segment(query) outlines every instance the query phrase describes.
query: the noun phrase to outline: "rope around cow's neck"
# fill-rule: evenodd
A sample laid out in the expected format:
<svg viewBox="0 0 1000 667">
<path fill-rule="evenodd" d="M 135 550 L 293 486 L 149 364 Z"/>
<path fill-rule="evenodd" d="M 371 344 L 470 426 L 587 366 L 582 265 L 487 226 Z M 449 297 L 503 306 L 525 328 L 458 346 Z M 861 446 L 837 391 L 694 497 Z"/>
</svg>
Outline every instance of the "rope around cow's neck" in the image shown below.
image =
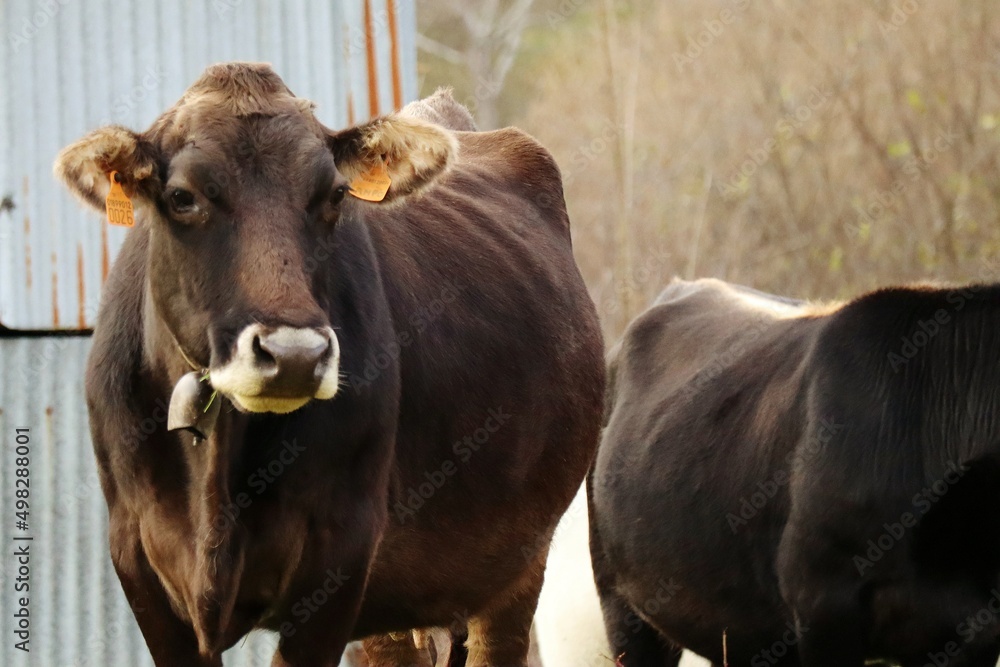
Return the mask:
<svg viewBox="0 0 1000 667">
<path fill-rule="evenodd" d="M 208 367 L 195 364 L 185 351 L 171 330 L 167 327 L 168 332 L 170 333 L 171 337 L 174 342 L 177 349 L 182 357 L 192 370 L 203 375 L 206 379 L 210 373 Z"/>
</svg>

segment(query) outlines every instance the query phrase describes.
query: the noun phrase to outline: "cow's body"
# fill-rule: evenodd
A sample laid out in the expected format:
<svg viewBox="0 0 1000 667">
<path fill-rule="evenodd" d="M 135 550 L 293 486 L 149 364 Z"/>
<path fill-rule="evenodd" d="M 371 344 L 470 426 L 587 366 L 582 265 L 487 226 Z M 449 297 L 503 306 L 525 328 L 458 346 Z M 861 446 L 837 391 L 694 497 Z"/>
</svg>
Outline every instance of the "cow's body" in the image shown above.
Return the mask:
<svg viewBox="0 0 1000 667">
<path fill-rule="evenodd" d="M 671 284 L 652 308 L 633 322 L 612 358 L 609 421 L 589 485 L 594 516 L 591 546 L 610 639 L 625 666 L 676 664 L 676 647 L 685 646 L 721 664 L 726 650 L 730 664 L 860 667 L 866 658 L 892 658 L 919 667 L 943 656 L 953 665 L 994 666 L 999 652 L 996 613 L 977 632 L 962 624 L 990 606 L 1000 577 L 1000 525 L 995 510 L 1000 499 L 1000 394 L 998 387 L 1000 288 L 955 289 L 909 288 L 881 290 L 839 307 L 820 309 L 714 281 Z M 945 493 L 921 497 L 926 488 Z"/>
<path fill-rule="evenodd" d="M 589 464 L 596 444 L 603 379 L 600 337 L 595 312 L 574 264 L 558 169 L 542 147 L 517 130 L 459 135 L 456 158 L 434 188 L 392 208 L 343 199 L 335 225 L 303 250 L 282 257 L 281 244 L 260 246 L 228 289 L 248 293 L 255 278 L 279 293 L 251 321 L 301 327 L 330 323 L 339 351 L 340 390 L 332 400 L 316 400 L 286 415 L 245 413 L 225 401 L 214 434 L 199 445 L 157 423 L 174 384 L 190 368 L 178 346 L 197 359 L 198 339 L 165 323 L 150 295 L 152 239 L 164 229 L 142 218 L 128 237 L 109 278 L 89 365 L 87 386 L 95 448 L 109 505 L 112 558 L 157 664 L 218 664 L 218 654 L 255 626 L 277 630 L 282 636 L 277 665 L 334 665 L 347 639 L 413 628 L 469 624 L 470 665 L 522 664 L 548 540 Z M 304 275 L 322 314 L 296 307 L 297 275 Z M 421 165 L 414 162 L 395 179 L 419 178 Z M 154 428 L 144 434 L 144 420 L 152 416 Z"/>
</svg>

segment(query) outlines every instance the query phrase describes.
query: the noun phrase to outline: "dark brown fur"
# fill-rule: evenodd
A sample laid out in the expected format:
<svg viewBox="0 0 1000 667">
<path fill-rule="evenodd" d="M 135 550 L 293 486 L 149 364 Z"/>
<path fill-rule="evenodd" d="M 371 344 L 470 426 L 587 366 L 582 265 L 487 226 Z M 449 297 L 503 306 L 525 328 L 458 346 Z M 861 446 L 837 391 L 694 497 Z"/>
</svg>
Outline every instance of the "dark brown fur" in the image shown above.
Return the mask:
<svg viewBox="0 0 1000 667">
<path fill-rule="evenodd" d="M 219 654 L 256 626 L 282 633 L 275 665 L 334 666 L 350 638 L 463 622 L 469 627 L 469 666 L 523 666 L 549 538 L 591 462 L 598 434 L 604 379 L 597 317 L 575 265 L 558 169 L 546 150 L 518 130 L 460 135 L 459 141 L 411 120 L 390 117 L 338 134 L 324 129 L 269 69 L 242 65 L 213 69 L 125 153 L 156 165 L 150 173 L 129 171 L 129 164 L 88 163 L 79 156 L 108 154 L 97 135 L 68 148 L 56 169 L 86 201 L 101 201 L 101 170 L 121 170 L 141 212 L 108 279 L 87 372 L 87 396 L 96 455 L 109 508 L 112 560 L 157 665 L 221 665 Z M 286 415 L 240 413 L 226 399 L 214 436 L 200 444 L 165 429 L 161 413 L 175 382 L 188 369 L 178 345 L 198 364 L 213 366 L 230 355 L 234 334 L 251 321 L 305 327 L 330 324 L 340 340 L 343 387 L 338 395 Z M 393 205 L 365 203 L 334 194 L 382 148 L 394 152 Z M 162 188 L 180 178 L 205 201 L 206 220 L 173 220 Z M 457 469 L 413 514 L 399 510 L 447 461 Z M 300 450 L 263 489 L 255 481 L 291 445 Z M 483 430 L 491 417 L 502 422 L 475 451 L 460 443 Z M 325 588 L 327 601 L 306 616 L 298 603 Z"/>
<path fill-rule="evenodd" d="M 1000 571 L 1000 421 L 1000 335 L 1000 285 L 953 288 L 902 287 L 879 290 L 836 307 L 820 308 L 712 280 L 669 285 L 655 304 L 630 325 L 612 359 L 615 377 L 608 422 L 590 480 L 591 550 L 609 638 L 624 667 L 678 666 L 682 646 L 721 664 L 790 667 L 862 667 L 877 660 L 911 666 L 995 667 L 1000 651 L 997 583 Z"/>
</svg>

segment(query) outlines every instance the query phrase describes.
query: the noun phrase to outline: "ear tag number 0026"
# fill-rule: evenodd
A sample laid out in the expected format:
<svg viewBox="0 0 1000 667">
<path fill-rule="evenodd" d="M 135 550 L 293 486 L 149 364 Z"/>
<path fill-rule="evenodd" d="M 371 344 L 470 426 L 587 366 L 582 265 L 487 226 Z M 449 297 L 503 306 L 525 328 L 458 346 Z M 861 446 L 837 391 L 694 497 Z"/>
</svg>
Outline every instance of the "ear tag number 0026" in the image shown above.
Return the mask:
<svg viewBox="0 0 1000 667">
<path fill-rule="evenodd" d="M 110 189 L 106 199 L 106 207 L 107 219 L 110 224 L 128 227 L 133 227 L 135 223 L 133 204 L 122 188 L 120 183 L 115 179 L 119 176 L 117 171 L 111 171 L 109 176 L 110 180 Z"/>
<path fill-rule="evenodd" d="M 378 202 L 383 200 L 391 184 L 391 180 L 388 174 L 387 163 L 380 159 L 368 170 L 357 176 L 350 184 L 350 193 L 354 196 L 365 201 Z"/>
</svg>

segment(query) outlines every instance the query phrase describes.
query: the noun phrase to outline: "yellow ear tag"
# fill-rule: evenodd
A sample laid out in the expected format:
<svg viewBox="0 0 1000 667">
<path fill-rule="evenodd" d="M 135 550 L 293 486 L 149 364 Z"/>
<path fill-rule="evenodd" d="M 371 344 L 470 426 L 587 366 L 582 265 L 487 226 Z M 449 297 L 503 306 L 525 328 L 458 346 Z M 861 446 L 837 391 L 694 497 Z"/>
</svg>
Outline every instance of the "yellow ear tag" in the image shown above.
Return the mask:
<svg viewBox="0 0 1000 667">
<path fill-rule="evenodd" d="M 391 184 L 387 169 L 387 164 L 380 160 L 367 171 L 356 177 L 350 184 L 350 193 L 354 196 L 365 201 L 378 202 L 383 200 Z"/>
<path fill-rule="evenodd" d="M 124 192 L 120 183 L 115 179 L 118 175 L 117 171 L 110 172 L 110 190 L 106 198 L 106 208 L 107 218 L 109 223 L 115 225 L 130 227 L 134 226 L 134 212 L 132 202 Z"/>
</svg>

